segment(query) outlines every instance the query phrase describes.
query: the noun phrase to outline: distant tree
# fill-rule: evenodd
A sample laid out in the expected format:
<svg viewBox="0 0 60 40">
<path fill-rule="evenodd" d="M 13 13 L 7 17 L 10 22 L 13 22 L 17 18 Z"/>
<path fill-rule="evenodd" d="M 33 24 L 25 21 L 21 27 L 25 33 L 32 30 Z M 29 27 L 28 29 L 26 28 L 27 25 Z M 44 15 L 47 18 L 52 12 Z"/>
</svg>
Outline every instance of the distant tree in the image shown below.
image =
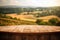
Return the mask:
<svg viewBox="0 0 60 40">
<path fill-rule="evenodd" d="M 51 25 L 56 25 L 59 20 L 57 18 L 53 18 L 49 20 L 49 23 L 51 23 Z"/>
<path fill-rule="evenodd" d="M 36 23 L 39 25 L 50 25 L 50 23 L 48 22 L 44 22 L 43 20 L 39 19 L 37 19 Z"/>
<path fill-rule="evenodd" d="M 44 23 L 41 19 L 37 19 L 36 22 L 38 25 L 43 25 Z"/>
<path fill-rule="evenodd" d="M 43 21 L 42 20 L 38 19 L 37 18 L 36 22 L 39 26 L 41 24 L 39 23 Z"/>
</svg>

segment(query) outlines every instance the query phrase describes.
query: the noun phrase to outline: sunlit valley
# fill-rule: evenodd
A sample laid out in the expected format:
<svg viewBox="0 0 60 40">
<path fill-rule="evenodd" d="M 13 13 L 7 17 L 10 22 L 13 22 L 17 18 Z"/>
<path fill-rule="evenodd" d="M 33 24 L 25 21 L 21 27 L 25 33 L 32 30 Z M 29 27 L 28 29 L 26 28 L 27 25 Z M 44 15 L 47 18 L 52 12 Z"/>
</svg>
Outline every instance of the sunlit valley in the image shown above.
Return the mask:
<svg viewBox="0 0 60 40">
<path fill-rule="evenodd" d="M 0 6 L 0 26 L 13 25 L 47 25 L 56 26 L 60 26 L 60 6 L 50 7 L 36 7 L 22 6 Z"/>
</svg>

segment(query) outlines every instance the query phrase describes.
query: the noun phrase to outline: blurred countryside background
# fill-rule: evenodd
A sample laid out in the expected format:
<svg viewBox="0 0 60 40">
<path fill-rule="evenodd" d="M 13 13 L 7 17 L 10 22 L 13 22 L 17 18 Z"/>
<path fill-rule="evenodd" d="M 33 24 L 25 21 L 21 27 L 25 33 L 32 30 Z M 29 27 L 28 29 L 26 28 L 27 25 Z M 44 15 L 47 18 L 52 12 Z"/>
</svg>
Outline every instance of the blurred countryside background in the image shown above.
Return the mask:
<svg viewBox="0 0 60 40">
<path fill-rule="evenodd" d="M 4 26 L 13 25 L 47 25 L 56 26 L 60 26 L 60 0 L 0 0 L 0 26 Z"/>
</svg>

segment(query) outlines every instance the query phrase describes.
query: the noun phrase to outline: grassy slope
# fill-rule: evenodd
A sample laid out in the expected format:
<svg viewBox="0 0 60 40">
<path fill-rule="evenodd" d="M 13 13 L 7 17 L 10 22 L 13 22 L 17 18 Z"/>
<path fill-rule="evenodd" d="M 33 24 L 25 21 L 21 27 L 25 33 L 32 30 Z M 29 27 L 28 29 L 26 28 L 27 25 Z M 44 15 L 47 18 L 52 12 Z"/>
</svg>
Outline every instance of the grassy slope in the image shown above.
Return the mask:
<svg viewBox="0 0 60 40">
<path fill-rule="evenodd" d="M 53 18 L 56 18 L 60 20 L 60 18 L 56 16 L 52 15 L 43 17 L 36 18 L 38 19 L 42 19 L 43 21 L 47 21 Z"/>
<path fill-rule="evenodd" d="M 11 16 L 12 18 L 16 17 L 17 19 L 4 18 L 0 17 L 0 25 L 38 25 L 35 23 L 37 19 L 41 19 L 45 21 L 47 21 L 52 18 L 58 18 L 60 21 L 60 17 L 59 19 L 57 16 L 50 15 L 52 16 L 48 16 L 36 18 L 34 16 L 30 15 L 22 15 L 10 14 L 11 15 L 8 14 L 7 16 Z M 21 20 L 18 20 L 19 19 Z"/>
<path fill-rule="evenodd" d="M 11 14 L 7 14 L 7 16 L 10 16 L 14 18 L 15 17 L 22 20 L 29 21 L 36 22 L 37 19 L 42 19 L 43 21 L 47 21 L 52 18 L 56 18 L 60 20 L 60 18 L 54 15 L 53 15 L 42 17 L 37 18 L 32 15 L 21 15 Z"/>
<path fill-rule="evenodd" d="M 0 16 L 0 26 L 3 25 L 1 26 L 6 25 L 27 25 L 25 24 L 30 25 L 35 25 L 37 24 L 31 21 L 27 21 L 15 19 L 5 18 L 1 18 Z"/>
</svg>

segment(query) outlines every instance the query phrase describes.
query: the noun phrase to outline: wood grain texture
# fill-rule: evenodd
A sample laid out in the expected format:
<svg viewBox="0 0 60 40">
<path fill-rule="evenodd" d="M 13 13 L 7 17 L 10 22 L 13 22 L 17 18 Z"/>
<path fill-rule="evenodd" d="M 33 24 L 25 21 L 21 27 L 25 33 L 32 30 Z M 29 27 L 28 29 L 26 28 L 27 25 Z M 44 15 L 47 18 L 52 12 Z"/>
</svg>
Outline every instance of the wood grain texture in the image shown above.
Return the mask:
<svg viewBox="0 0 60 40">
<path fill-rule="evenodd" d="M 15 32 L 20 33 L 40 33 L 53 32 L 60 32 L 60 26 L 45 26 L 33 25 L 21 25 L 17 26 L 1 26 L 0 29 L 0 33 L 1 31 L 4 32 L 14 32 L 17 33 Z"/>
<path fill-rule="evenodd" d="M 60 32 L 55 32 L 51 34 L 52 33 L 45 33 L 47 34 L 43 33 L 45 34 L 38 33 L 34 34 L 36 33 L 18 33 L 20 34 L 16 33 L 6 32 L 0 32 L 0 40 L 60 40 Z"/>
</svg>

